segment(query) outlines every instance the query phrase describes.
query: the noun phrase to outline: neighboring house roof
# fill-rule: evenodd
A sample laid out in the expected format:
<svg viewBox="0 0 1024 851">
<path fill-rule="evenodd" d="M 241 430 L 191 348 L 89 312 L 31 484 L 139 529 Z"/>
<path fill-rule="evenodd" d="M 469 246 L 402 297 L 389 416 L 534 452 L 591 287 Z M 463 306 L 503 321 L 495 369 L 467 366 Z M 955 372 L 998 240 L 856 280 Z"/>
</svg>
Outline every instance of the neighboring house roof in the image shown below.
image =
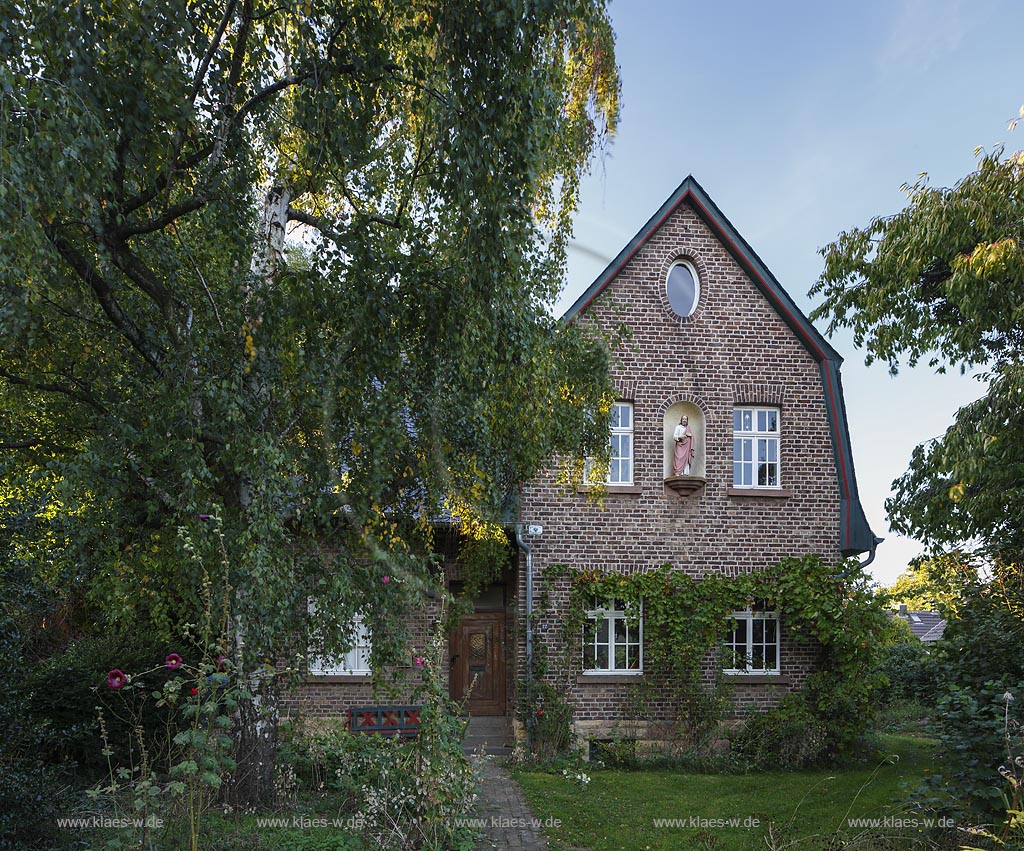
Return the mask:
<svg viewBox="0 0 1024 851">
<path fill-rule="evenodd" d="M 841 357 L 803 314 L 763 262 L 692 176 L 687 177 L 658 210 L 561 318 L 570 324 L 596 299 L 646 242 L 680 205 L 687 202 L 732 255 L 762 294 L 819 365 L 823 386 L 840 492 L 840 551 L 847 556 L 872 551 L 880 541 L 871 530 L 859 499 L 840 375 Z"/>
<path fill-rule="evenodd" d="M 947 622 L 940 614 L 934 611 L 902 611 L 893 615 L 907 622 L 913 634 L 924 643 L 931 643 L 939 640 L 943 635 Z"/>
</svg>

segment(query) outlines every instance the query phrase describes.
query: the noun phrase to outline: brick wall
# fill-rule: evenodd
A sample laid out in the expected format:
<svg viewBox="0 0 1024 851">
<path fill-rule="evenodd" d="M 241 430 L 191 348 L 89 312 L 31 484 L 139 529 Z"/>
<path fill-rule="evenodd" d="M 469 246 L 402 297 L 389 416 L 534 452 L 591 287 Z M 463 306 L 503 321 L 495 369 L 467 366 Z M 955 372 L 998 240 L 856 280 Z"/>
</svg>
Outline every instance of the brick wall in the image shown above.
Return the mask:
<svg viewBox="0 0 1024 851">
<path fill-rule="evenodd" d="M 598 507 L 584 493 L 561 493 L 551 472 L 523 489 L 522 521 L 544 526 L 543 536 L 531 539 L 538 585 L 551 565 L 566 564 L 574 568 L 645 572 L 667 563 L 695 577 L 717 572 L 732 575 L 758 569 L 787 557 L 814 553 L 838 562 L 839 492 L 819 367 L 728 252 L 688 205 L 683 204 L 665 221 L 577 321 L 594 322 L 607 330 L 626 321 L 633 334 L 616 354 L 615 379 L 621 398 L 634 403 L 634 493 L 608 493 Z M 780 476 L 783 496 L 732 495 L 733 407 L 739 404 L 768 404 L 781 409 Z M 697 413 L 698 469 L 707 479 L 703 490 L 684 498 L 666 486 L 666 413 L 672 405 Z M 776 685 L 734 682 L 737 714 L 774 704 L 787 689 L 799 687 L 815 664 L 818 648 L 793 643 L 782 624 L 781 678 Z M 582 728 L 622 718 L 630 685 L 568 676 L 568 695 Z M 700 273 L 701 299 L 693 315 L 682 319 L 671 314 L 663 287 L 669 269 L 679 259 L 687 259 Z M 550 584 L 552 612 L 536 626 L 541 639 L 556 642 L 569 591 L 567 580 Z M 519 596 L 526 592 L 521 558 Z M 524 648 L 520 640 L 518 658 L 523 676 Z"/>
<path fill-rule="evenodd" d="M 421 684 L 420 670 L 411 664 L 396 671 L 389 671 L 376 685 L 370 677 L 308 675 L 283 696 L 281 706 L 283 717 L 298 716 L 314 719 L 346 719 L 350 707 L 384 704 L 400 704 L 412 702 L 414 689 Z M 506 642 L 504 650 L 506 700 L 509 714 L 514 711 L 516 696 L 516 681 L 515 636 L 518 630 L 516 609 L 519 597 L 516 592 L 516 572 L 514 564 L 510 564 L 496 584 L 506 586 Z M 440 601 L 425 600 L 422 607 L 410 613 L 407 624 L 409 639 L 409 662 L 417 655 L 426 655 L 437 623 L 442 616 Z M 449 586 L 463 579 L 456 561 L 457 537 L 454 533 L 439 534 L 445 583 Z M 446 666 L 453 651 L 446 641 L 440 664 Z"/>
</svg>

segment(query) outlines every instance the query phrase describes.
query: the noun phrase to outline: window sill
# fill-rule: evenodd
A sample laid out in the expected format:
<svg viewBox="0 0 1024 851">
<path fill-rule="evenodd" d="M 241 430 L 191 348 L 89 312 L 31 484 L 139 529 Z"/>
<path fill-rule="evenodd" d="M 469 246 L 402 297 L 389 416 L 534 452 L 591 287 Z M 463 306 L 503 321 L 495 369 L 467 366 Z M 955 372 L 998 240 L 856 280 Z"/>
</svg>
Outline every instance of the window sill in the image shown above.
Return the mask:
<svg viewBox="0 0 1024 851">
<path fill-rule="evenodd" d="M 744 497 L 767 498 L 779 499 L 788 498 L 793 495 L 793 491 L 789 490 L 772 488 L 745 488 L 727 487 L 727 495 L 731 497 Z"/>
<path fill-rule="evenodd" d="M 771 685 L 786 686 L 791 685 L 791 678 L 777 674 L 730 673 L 726 672 L 723 675 L 726 681 L 732 684 Z"/>
<path fill-rule="evenodd" d="M 589 673 L 581 673 L 577 675 L 577 684 L 582 685 L 623 684 L 633 683 L 642 677 L 643 671 L 636 671 L 631 673 L 624 672 L 608 673 L 599 672 Z"/>
<path fill-rule="evenodd" d="M 307 674 L 305 680 L 307 684 L 320 683 L 369 683 L 372 679 L 372 673 L 362 673 L 360 674 L 331 675 Z"/>
<path fill-rule="evenodd" d="M 605 494 L 611 495 L 618 494 L 643 494 L 643 487 L 636 485 L 606 485 L 603 489 Z M 599 487 L 594 485 L 583 485 L 578 488 L 578 493 L 589 493 Z"/>
</svg>

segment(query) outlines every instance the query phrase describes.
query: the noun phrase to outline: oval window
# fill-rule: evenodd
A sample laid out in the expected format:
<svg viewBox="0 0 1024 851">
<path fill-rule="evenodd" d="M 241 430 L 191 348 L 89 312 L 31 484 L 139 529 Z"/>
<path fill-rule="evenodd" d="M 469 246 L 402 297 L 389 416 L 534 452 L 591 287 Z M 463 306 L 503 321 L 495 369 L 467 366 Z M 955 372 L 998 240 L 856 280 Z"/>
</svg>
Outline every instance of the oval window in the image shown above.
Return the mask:
<svg viewBox="0 0 1024 851">
<path fill-rule="evenodd" d="M 673 265 L 669 271 L 666 283 L 666 291 L 669 303 L 673 312 L 680 317 L 690 316 L 696 308 L 699 298 L 699 283 L 695 269 L 688 263 L 679 262 Z"/>
</svg>

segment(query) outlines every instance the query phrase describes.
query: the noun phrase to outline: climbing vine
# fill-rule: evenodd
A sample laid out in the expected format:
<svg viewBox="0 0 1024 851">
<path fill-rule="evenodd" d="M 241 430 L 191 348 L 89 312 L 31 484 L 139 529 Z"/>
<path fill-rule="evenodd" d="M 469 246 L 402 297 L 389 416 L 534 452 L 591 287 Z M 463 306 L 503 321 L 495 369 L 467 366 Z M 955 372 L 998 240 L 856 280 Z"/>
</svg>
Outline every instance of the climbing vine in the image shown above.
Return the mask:
<svg viewBox="0 0 1024 851">
<path fill-rule="evenodd" d="M 832 754 L 849 748 L 871 720 L 874 692 L 882 683 L 875 672 L 878 641 L 888 622 L 880 599 L 871 592 L 869 580 L 855 561 L 844 562 L 838 569 L 816 556 L 786 559 L 764 570 L 732 576 L 713 574 L 697 579 L 667 565 L 649 572 L 631 575 L 593 570 L 575 571 L 565 567 L 546 570 L 548 585 L 568 584 L 568 605 L 560 612 L 559 643 L 565 655 L 556 666 L 542 653 L 543 669 L 536 668 L 538 640 L 535 632 L 535 681 L 555 680 L 579 670 L 587 612 L 601 602 L 615 599 L 636 622 L 643 617 L 644 674 L 631 689 L 632 710 L 640 717 L 652 700 L 670 708 L 670 723 L 690 742 L 716 725 L 728 703 L 727 689 L 723 687 L 717 653 L 733 612 L 759 607 L 778 612 L 785 634 L 795 642 L 820 646 L 820 664 L 795 697 L 823 725 Z M 550 600 L 536 609 L 537 618 L 543 618 L 550 607 Z M 533 705 L 520 709 L 525 713 L 547 710 Z M 534 703 L 540 689 L 534 686 Z"/>
</svg>

